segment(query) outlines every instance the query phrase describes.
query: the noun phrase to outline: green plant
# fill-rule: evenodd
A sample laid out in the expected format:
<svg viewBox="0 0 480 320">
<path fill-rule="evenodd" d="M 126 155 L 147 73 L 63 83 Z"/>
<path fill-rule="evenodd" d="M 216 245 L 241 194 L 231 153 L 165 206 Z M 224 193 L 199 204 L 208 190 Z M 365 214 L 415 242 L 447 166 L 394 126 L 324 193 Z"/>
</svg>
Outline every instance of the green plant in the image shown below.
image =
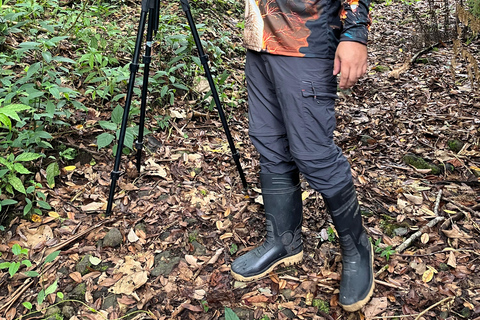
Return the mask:
<svg viewBox="0 0 480 320">
<path fill-rule="evenodd" d="M 236 314 L 231 308 L 225 307 L 225 320 L 240 320 L 238 316 Z"/>
<path fill-rule="evenodd" d="M 99 121 L 100 126 L 107 131 L 97 136 L 97 143 L 98 149 L 104 148 L 112 143 L 116 137 L 118 138 L 120 131 L 120 126 L 122 122 L 124 108 L 118 105 L 113 111 L 111 115 L 111 121 Z M 126 128 L 126 132 L 125 136 L 124 145 L 127 149 L 124 148 L 124 153 L 128 153 L 130 149 L 133 150 L 134 138 L 138 136 L 138 126 L 131 126 Z M 113 153 L 115 154 L 117 146 L 116 144 L 113 149 Z M 112 131 L 116 133 L 116 136 L 111 133 Z"/>
<path fill-rule="evenodd" d="M 328 314 L 330 311 L 330 307 L 329 302 L 321 299 L 313 299 L 312 304 L 313 307 L 318 307 L 318 311 L 319 310 Z"/>
<path fill-rule="evenodd" d="M 209 308 L 208 303 L 206 300 L 203 300 L 200 302 L 203 308 L 204 312 L 208 312 Z"/>
<path fill-rule="evenodd" d="M 155 118 L 157 122 L 157 126 L 162 130 L 164 130 L 168 128 L 169 126 L 169 121 L 171 118 L 171 116 L 167 115 L 158 115 L 153 118 Z"/>
<path fill-rule="evenodd" d="M 72 148 L 68 148 L 64 150 L 59 152 L 59 155 L 66 160 L 74 160 L 77 156 L 78 152 L 76 149 Z"/>
<path fill-rule="evenodd" d="M 388 261 L 391 255 L 395 254 L 396 252 L 392 247 L 391 245 L 384 247 L 381 246 L 381 238 L 379 238 L 374 244 L 375 252 L 380 254 L 381 257 L 385 257 L 386 259 L 386 261 Z"/>
<path fill-rule="evenodd" d="M 476 18 L 480 19 L 480 0 L 467 0 L 467 4 L 469 8 L 469 10 Z"/>
<path fill-rule="evenodd" d="M 41 154 L 26 152 L 24 152 L 16 156 L 12 153 L 11 153 L 5 158 L 0 157 L 0 165 L 2 165 L 0 168 L 0 191 L 5 190 L 10 194 L 14 195 L 14 190 L 22 193 L 26 195 L 27 193 L 26 189 L 23 182 L 19 177 L 19 175 L 29 174 L 33 173 L 26 168 L 25 168 L 22 162 L 27 162 L 35 160 L 43 156 Z"/>
<path fill-rule="evenodd" d="M 188 239 L 189 243 L 191 243 L 195 241 L 197 241 L 198 235 L 198 231 L 196 230 L 192 232 L 188 235 Z"/>
<path fill-rule="evenodd" d="M 235 254 L 238 250 L 238 248 L 237 244 L 233 243 L 232 243 L 230 247 L 229 251 L 231 255 Z"/>
<path fill-rule="evenodd" d="M 17 273 L 19 269 L 22 264 L 26 266 L 27 267 L 31 267 L 32 263 L 28 259 L 24 259 L 22 258 L 27 257 L 28 253 L 28 249 L 23 248 L 18 244 L 14 244 L 12 248 L 12 252 L 17 259 L 17 260 L 21 260 L 23 261 L 6 262 L 0 263 L 0 269 L 8 269 L 8 271 L 10 275 L 10 277 L 12 277 Z"/>
</svg>

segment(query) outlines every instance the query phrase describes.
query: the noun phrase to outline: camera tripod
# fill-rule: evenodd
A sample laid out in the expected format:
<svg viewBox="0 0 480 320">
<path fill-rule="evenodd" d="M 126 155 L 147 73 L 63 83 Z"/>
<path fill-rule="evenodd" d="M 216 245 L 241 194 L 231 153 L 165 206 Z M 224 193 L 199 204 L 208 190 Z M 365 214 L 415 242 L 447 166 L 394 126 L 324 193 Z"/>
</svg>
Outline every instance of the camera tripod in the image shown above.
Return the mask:
<svg viewBox="0 0 480 320">
<path fill-rule="evenodd" d="M 139 126 L 139 133 L 135 144 L 136 152 L 136 168 L 140 172 L 143 145 L 144 131 L 148 86 L 148 81 L 151 58 L 151 53 L 154 35 L 158 30 L 159 18 L 160 0 L 142 0 L 140 20 L 133 57 L 130 67 L 130 76 L 127 91 L 125 106 L 122 119 L 113 171 L 111 173 L 111 182 L 109 196 L 106 211 L 106 216 L 111 215 L 116 185 L 121 173 L 119 170 L 120 166 L 122 153 L 126 132 L 136 74 L 139 68 L 139 63 L 140 49 L 148 17 L 148 24 L 146 37 L 145 52 L 143 57 L 144 69 L 143 82 L 141 94 L 141 108 Z M 208 65 L 208 57 L 204 52 L 190 9 L 189 0 L 180 0 L 182 8 L 186 15 L 199 55 L 200 60 L 205 72 L 217 110 L 223 126 L 231 152 L 242 182 L 243 188 L 247 190 L 247 183 L 240 162 L 240 156 L 235 147 L 216 88 L 215 84 Z"/>
</svg>

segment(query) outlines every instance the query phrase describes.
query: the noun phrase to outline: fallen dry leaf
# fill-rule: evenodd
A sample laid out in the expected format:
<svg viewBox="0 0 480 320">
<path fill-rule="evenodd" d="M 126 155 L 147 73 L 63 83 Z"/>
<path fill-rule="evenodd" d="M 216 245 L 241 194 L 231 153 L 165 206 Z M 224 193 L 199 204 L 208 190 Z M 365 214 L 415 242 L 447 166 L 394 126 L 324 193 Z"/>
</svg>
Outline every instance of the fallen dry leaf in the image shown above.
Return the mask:
<svg viewBox="0 0 480 320">
<path fill-rule="evenodd" d="M 382 297 L 380 298 L 372 298 L 372 299 L 364 308 L 364 313 L 365 317 L 367 320 L 387 310 L 388 304 L 388 302 L 387 297 Z"/>
<path fill-rule="evenodd" d="M 139 288 L 147 282 L 148 278 L 148 271 L 141 271 L 139 272 L 135 272 L 124 277 L 117 282 L 115 284 L 109 291 L 117 294 L 121 294 L 132 295 L 135 290 Z"/>
</svg>

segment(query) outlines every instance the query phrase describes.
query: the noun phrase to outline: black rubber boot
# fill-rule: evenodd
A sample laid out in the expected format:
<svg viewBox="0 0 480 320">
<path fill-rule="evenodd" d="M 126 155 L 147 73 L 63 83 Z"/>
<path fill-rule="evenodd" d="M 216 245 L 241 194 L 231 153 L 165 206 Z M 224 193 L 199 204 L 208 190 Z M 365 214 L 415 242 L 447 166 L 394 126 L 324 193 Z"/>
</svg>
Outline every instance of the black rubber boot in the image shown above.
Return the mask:
<svg viewBox="0 0 480 320">
<path fill-rule="evenodd" d="M 299 175 L 296 171 L 285 174 L 260 174 L 260 178 L 262 189 L 262 193 L 266 217 L 266 239 L 263 244 L 236 259 L 231 266 L 231 272 L 233 277 L 240 281 L 252 281 L 264 277 L 274 269 L 279 264 L 291 265 L 300 262 L 303 257 L 303 243 L 301 237 L 302 213 L 302 202 Z"/>
<path fill-rule="evenodd" d="M 340 286 L 339 303 L 346 311 L 353 312 L 362 308 L 370 299 L 373 294 L 374 286 L 373 263 L 373 249 L 371 244 L 363 227 L 361 214 L 355 190 L 353 183 L 350 183 L 334 196 L 330 198 L 323 196 L 326 204 L 331 213 L 339 238 L 342 251 L 342 261 L 343 265 Z"/>
</svg>

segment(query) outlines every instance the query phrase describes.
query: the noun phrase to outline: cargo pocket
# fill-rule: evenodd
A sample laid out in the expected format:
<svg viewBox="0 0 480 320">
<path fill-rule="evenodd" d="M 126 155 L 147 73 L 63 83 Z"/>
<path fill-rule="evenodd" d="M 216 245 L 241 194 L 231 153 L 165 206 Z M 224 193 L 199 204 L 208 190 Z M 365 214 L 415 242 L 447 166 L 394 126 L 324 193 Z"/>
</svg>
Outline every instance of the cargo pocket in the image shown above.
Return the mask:
<svg viewBox="0 0 480 320">
<path fill-rule="evenodd" d="M 302 95 L 303 99 L 302 108 L 303 116 L 305 120 L 305 137 L 312 146 L 313 148 L 333 144 L 333 132 L 336 126 L 335 111 L 335 101 L 338 97 L 336 93 L 336 83 L 317 83 L 310 81 L 302 81 Z"/>
</svg>

